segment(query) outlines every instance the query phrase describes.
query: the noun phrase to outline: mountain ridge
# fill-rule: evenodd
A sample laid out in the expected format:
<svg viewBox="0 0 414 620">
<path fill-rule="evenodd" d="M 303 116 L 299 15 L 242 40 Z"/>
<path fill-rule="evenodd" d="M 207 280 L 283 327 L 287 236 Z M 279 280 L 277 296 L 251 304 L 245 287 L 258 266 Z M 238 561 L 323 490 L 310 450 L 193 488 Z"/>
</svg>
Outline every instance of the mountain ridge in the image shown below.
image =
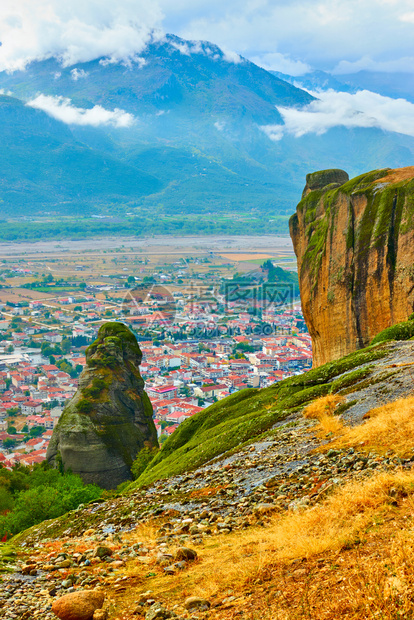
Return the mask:
<svg viewBox="0 0 414 620">
<path fill-rule="evenodd" d="M 77 152 L 60 159 L 56 172 L 60 182 L 54 186 L 25 161 L 16 166 L 15 191 L 4 190 L 2 207 L 7 214 L 15 213 L 15 204 L 27 204 L 25 216 L 54 211 L 67 214 L 74 210 L 86 213 L 117 207 L 125 212 L 144 210 L 193 213 L 206 210 L 219 213 L 226 209 L 280 213 L 286 212 L 294 202 L 306 172 L 310 169 L 335 166 L 346 168 L 353 176 L 368 168 L 407 165 L 414 155 L 414 140 L 410 137 L 373 128 L 350 129 L 334 127 L 322 135 L 305 135 L 298 137 L 287 134 L 276 140 L 269 138 L 269 127 L 283 128 L 283 121 L 277 107 L 300 108 L 315 100 L 311 95 L 242 58 L 229 59 L 218 47 L 206 42 L 196 43 L 169 36 L 163 42 L 153 43 L 142 55 L 141 61 L 131 65 L 111 64 L 96 60 L 63 68 L 56 59 L 34 62 L 24 71 L 0 74 L 0 88 L 55 115 L 56 136 L 49 135 L 50 141 L 39 148 L 39 158 L 54 168 L 49 152 L 55 139 L 69 129 L 82 154 L 89 153 L 91 161 L 84 156 L 83 169 L 90 167 L 91 188 L 83 188 L 76 165 Z M 17 121 L 8 149 L 7 159 L 17 158 L 14 147 L 25 134 Z M 96 105 L 104 109 L 105 121 L 97 121 Z M 176 162 L 174 148 L 179 150 L 180 166 Z M 125 126 L 116 126 L 121 113 Z M 26 186 L 28 181 L 32 191 L 31 201 Z M 102 170 L 108 160 L 108 175 Z M 0 140 L 5 127 L 3 123 L 0 127 Z M 3 177 L 7 180 L 9 174 L 5 169 Z M 154 178 L 143 177 L 143 172 Z"/>
</svg>

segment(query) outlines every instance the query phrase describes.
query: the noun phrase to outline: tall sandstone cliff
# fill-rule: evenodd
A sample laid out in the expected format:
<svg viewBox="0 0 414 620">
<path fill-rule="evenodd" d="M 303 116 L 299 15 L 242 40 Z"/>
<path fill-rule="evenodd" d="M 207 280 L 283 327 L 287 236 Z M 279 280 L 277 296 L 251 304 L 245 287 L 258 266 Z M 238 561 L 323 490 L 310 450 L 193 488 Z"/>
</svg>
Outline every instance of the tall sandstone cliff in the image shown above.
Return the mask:
<svg viewBox="0 0 414 620">
<path fill-rule="evenodd" d="M 131 466 L 139 451 L 145 446 L 157 446 L 157 435 L 152 416 L 152 405 L 144 389 L 144 382 L 139 371 L 142 355 L 135 337 L 125 325 L 118 323 L 106 323 L 100 328 L 97 339 L 86 351 L 86 369 L 80 374 L 78 391 L 65 408 L 54 431 L 47 452 L 47 459 L 52 465 L 70 469 L 81 476 L 85 483 L 95 483 L 103 488 L 110 489 L 131 478 Z"/>
<path fill-rule="evenodd" d="M 350 180 L 343 170 L 328 170 L 308 174 L 302 199 L 290 221 L 290 231 L 298 261 L 299 282 L 304 316 L 312 338 L 315 367 L 338 358 L 367 345 L 376 334 L 395 323 L 406 320 L 413 311 L 414 301 L 414 167 L 387 169 L 373 171 Z"/>
</svg>

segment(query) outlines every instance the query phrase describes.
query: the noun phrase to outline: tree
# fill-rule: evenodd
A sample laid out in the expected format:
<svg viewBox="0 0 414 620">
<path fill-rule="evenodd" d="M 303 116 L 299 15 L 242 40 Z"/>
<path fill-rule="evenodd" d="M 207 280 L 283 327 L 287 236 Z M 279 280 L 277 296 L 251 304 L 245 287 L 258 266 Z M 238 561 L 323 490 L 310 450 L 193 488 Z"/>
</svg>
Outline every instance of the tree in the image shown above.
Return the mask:
<svg viewBox="0 0 414 620">
<path fill-rule="evenodd" d="M 9 426 L 7 430 L 8 433 L 12 435 L 18 434 L 17 433 L 17 429 L 13 426 Z"/>
<path fill-rule="evenodd" d="M 17 440 L 9 438 L 8 438 L 3 441 L 3 447 L 7 449 L 15 447 L 17 443 Z"/>
<path fill-rule="evenodd" d="M 45 428 L 41 426 L 35 426 L 30 429 L 29 434 L 32 438 L 36 438 L 41 436 L 45 430 Z"/>
<path fill-rule="evenodd" d="M 64 354 L 66 354 L 70 352 L 71 347 L 71 343 L 69 339 L 68 338 L 64 338 L 62 341 L 61 345 L 61 349 Z"/>
</svg>

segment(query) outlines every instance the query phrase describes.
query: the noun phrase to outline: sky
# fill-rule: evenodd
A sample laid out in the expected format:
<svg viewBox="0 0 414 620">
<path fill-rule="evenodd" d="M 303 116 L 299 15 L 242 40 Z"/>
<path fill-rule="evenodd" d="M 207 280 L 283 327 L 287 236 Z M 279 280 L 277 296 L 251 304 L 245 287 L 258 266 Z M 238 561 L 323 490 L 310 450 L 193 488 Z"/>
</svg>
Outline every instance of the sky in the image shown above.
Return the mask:
<svg viewBox="0 0 414 620">
<path fill-rule="evenodd" d="M 73 80 L 88 79 L 88 73 L 76 64 L 103 57 L 106 63 L 138 64 L 144 62 L 140 55 L 151 40 L 162 39 L 167 32 L 192 41 L 209 41 L 221 47 L 228 62 L 240 62 L 240 55 L 267 69 L 298 76 L 314 70 L 326 70 L 338 76 L 366 69 L 376 72 L 414 73 L 414 0 L 225 0 L 95 0 L 0 0 L 0 70 L 12 71 L 26 68 L 31 62 L 57 56 L 63 67 L 70 67 Z M 289 134 L 298 137 L 307 133 L 322 134 L 334 126 L 357 127 L 373 127 L 414 136 L 414 104 L 402 99 L 395 99 L 365 90 L 351 93 L 331 91 L 313 93 L 317 99 L 304 108 L 278 108 L 284 125 L 266 126 L 261 128 L 270 140 L 277 141 Z M 39 109 L 68 124 L 99 126 L 130 127 L 136 120 L 132 115 L 121 109 L 106 110 L 100 106 L 84 109 L 76 107 L 64 95 L 52 97 L 40 94 L 26 104 Z M 194 43 L 179 45 L 181 53 L 190 54 L 201 53 L 201 46 Z M 217 132 L 223 128 L 216 124 Z"/>
<path fill-rule="evenodd" d="M 66 66 L 104 56 L 111 62 L 130 61 L 139 55 L 152 37 L 170 33 L 192 40 L 208 40 L 218 45 L 225 51 L 238 53 L 264 67 L 297 76 L 314 69 L 327 70 L 339 75 L 365 69 L 380 71 L 414 72 L 414 0 L 246 0 L 102 0 L 2 0 L 0 6 L 0 69 L 12 70 L 24 68 L 31 60 L 58 56 Z"/>
</svg>

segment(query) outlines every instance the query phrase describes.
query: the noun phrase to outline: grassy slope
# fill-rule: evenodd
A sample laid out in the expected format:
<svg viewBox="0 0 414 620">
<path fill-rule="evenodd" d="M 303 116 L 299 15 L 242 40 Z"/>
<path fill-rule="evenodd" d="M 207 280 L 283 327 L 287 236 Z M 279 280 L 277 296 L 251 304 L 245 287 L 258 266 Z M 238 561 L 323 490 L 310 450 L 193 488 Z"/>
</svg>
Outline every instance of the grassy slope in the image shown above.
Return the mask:
<svg viewBox="0 0 414 620">
<path fill-rule="evenodd" d="M 161 450 L 151 462 L 133 486 L 144 486 L 158 479 L 180 474 L 198 467 L 220 455 L 227 453 L 269 430 L 277 421 L 282 420 L 316 398 L 331 393 L 339 393 L 369 376 L 372 362 L 385 356 L 389 350 L 385 342 L 353 353 L 337 361 L 329 363 L 301 375 L 289 378 L 264 389 L 249 389 L 243 390 L 209 407 L 181 424 L 171 437 L 166 441 Z"/>
</svg>

